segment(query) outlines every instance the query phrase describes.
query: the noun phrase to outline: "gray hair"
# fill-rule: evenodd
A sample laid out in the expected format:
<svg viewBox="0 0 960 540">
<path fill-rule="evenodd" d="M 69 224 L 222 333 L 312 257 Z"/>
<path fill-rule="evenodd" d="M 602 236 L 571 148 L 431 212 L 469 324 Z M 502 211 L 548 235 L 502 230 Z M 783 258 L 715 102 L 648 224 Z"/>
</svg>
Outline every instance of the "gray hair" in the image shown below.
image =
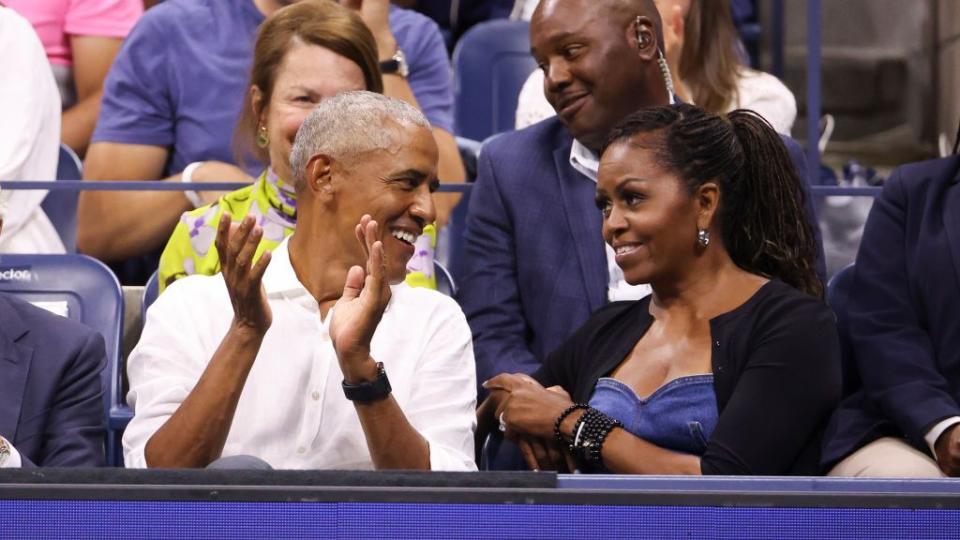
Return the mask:
<svg viewBox="0 0 960 540">
<path fill-rule="evenodd" d="M 404 101 L 368 91 L 350 91 L 325 99 L 306 117 L 295 138 L 290 157 L 290 166 L 297 186 L 302 182 L 307 163 L 314 155 L 323 154 L 336 159 L 347 159 L 367 152 L 389 148 L 396 143 L 394 130 L 384 128 L 391 122 L 430 129 L 430 123 L 419 110 Z"/>
</svg>

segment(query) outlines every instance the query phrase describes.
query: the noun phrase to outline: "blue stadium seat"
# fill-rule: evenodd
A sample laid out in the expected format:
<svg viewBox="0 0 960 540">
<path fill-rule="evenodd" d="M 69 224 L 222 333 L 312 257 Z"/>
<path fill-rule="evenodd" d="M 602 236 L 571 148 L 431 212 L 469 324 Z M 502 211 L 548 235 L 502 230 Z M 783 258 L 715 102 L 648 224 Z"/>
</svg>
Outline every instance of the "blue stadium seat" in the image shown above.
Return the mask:
<svg viewBox="0 0 960 540">
<path fill-rule="evenodd" d="M 436 279 L 437 290 L 447 296 L 456 297 L 457 287 L 455 281 L 449 270 L 440 263 L 435 261 L 434 264 L 434 272 Z"/>
<path fill-rule="evenodd" d="M 146 323 L 146 314 L 147 308 L 157 299 L 159 292 L 159 286 L 158 271 L 155 271 L 148 280 L 144 289 L 142 307 L 142 320 Z"/>
<path fill-rule="evenodd" d="M 108 364 L 102 375 L 105 417 L 110 419 L 116 375 L 121 363 L 120 355 L 121 329 L 124 305 L 121 287 L 115 275 L 103 263 L 85 255 L 72 254 L 62 255 L 11 255 L 0 255 L 0 290 L 80 322 L 100 332 L 105 340 Z M 119 435 L 108 421 L 107 442 L 107 463 L 119 464 Z"/>
<path fill-rule="evenodd" d="M 851 394 L 860 388 L 861 384 L 848 331 L 848 321 L 847 304 L 855 276 L 855 265 L 851 264 L 841 270 L 831 278 L 828 284 L 826 298 L 829 305 L 835 313 L 837 320 L 837 326 L 840 339 L 842 366 L 842 387 L 844 396 Z"/>
<path fill-rule="evenodd" d="M 480 141 L 496 133 L 514 129 L 515 115 L 520 89 L 527 78 L 536 67 L 536 63 L 530 54 L 529 23 L 522 21 L 495 20 L 479 24 L 470 29 L 458 43 L 453 56 L 455 84 L 455 131 L 457 135 Z"/>
<path fill-rule="evenodd" d="M 67 253 L 76 253 L 76 243 L 78 191 L 66 190 L 49 191 L 40 206 L 54 226 L 62 241 Z M 82 164 L 75 152 L 61 142 L 57 170 L 57 181 L 80 181 L 82 177 Z"/>
</svg>

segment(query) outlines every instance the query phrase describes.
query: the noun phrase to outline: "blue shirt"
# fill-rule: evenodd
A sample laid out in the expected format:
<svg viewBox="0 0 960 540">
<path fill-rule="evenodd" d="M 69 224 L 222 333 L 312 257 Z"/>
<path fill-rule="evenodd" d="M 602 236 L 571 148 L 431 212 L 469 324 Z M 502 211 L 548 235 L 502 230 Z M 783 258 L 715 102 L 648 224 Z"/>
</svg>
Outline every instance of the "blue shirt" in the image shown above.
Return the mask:
<svg viewBox="0 0 960 540">
<path fill-rule="evenodd" d="M 193 161 L 214 160 L 235 163 L 231 140 L 245 100 L 257 29 L 265 17 L 250 0 L 167 0 L 146 12 L 128 36 L 105 81 L 103 99 L 93 141 L 158 146 L 170 149 L 171 154 L 165 167 L 165 175 L 177 174 Z M 433 126 L 453 132 L 453 91 L 451 70 L 442 37 L 436 24 L 421 14 L 391 6 L 390 23 L 399 47 L 404 51 L 410 67 L 409 82 L 422 110 Z M 259 174 L 263 164 L 251 163 L 251 174 Z"/>
</svg>

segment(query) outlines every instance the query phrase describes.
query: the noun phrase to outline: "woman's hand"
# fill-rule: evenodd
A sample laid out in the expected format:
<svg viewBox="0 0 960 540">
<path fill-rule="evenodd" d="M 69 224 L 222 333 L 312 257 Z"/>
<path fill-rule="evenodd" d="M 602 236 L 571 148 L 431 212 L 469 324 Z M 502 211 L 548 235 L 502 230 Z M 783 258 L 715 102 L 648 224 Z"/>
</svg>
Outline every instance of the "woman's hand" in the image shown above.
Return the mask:
<svg viewBox="0 0 960 540">
<path fill-rule="evenodd" d="M 379 60 L 389 60 L 395 53 L 397 49 L 397 43 L 389 23 L 389 14 L 390 0 L 341 0 L 340 3 L 346 7 L 358 11 L 362 19 L 374 36 L 378 48 Z"/>
<path fill-rule="evenodd" d="M 233 326 L 239 330 L 252 332 L 256 336 L 263 336 L 272 323 L 272 314 L 261 281 L 264 273 L 271 259 L 271 252 L 264 252 L 259 260 L 254 265 L 253 258 L 262 236 L 262 229 L 255 224 L 255 219 L 250 216 L 245 217 L 239 225 L 232 223 L 231 215 L 224 213 L 219 221 L 216 240 L 216 245 L 222 274 L 225 282 L 234 312 Z"/>
<path fill-rule="evenodd" d="M 517 443 L 529 467 L 533 470 L 562 470 L 570 467 L 570 460 L 554 439 L 554 424 L 556 419 L 572 402 L 569 395 L 560 387 L 543 388 L 537 381 L 524 374 L 501 374 L 484 383 L 484 388 L 491 391 L 491 397 L 497 394 L 498 406 L 496 414 L 506 437 Z"/>
<path fill-rule="evenodd" d="M 383 244 L 378 238 L 378 224 L 368 215 L 364 215 L 354 231 L 367 256 L 366 269 L 356 265 L 349 269 L 341 298 L 335 304 L 330 325 L 330 335 L 345 378 L 349 381 L 369 379 L 372 362 L 370 355 L 370 343 L 374 333 L 391 298 L 391 291 L 387 277 L 386 260 Z"/>
</svg>

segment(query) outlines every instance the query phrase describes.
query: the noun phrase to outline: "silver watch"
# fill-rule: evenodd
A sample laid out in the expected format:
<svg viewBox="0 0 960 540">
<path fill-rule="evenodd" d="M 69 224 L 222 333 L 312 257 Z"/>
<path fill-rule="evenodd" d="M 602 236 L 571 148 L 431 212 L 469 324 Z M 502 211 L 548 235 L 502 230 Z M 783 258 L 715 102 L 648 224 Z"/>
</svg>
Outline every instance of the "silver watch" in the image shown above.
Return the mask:
<svg viewBox="0 0 960 540">
<path fill-rule="evenodd" d="M 380 64 L 381 73 L 385 75 L 394 74 L 407 79 L 409 72 L 409 67 L 403 51 L 398 48 L 394 55 L 389 60 L 381 61 Z"/>
</svg>

